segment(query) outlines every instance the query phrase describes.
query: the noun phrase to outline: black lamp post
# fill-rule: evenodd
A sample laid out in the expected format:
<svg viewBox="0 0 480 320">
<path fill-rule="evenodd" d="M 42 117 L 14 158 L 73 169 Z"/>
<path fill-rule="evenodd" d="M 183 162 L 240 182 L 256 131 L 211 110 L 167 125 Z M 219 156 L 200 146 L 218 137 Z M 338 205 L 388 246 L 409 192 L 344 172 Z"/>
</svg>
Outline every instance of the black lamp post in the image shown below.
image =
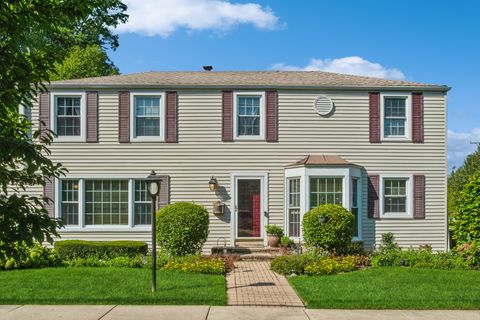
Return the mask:
<svg viewBox="0 0 480 320">
<path fill-rule="evenodd" d="M 151 219 L 152 233 L 151 237 L 152 243 L 152 292 L 156 292 L 156 232 L 156 220 L 155 216 L 156 208 L 156 199 L 160 191 L 160 182 L 161 178 L 157 175 L 153 169 L 150 174 L 146 179 L 147 187 L 148 192 L 151 197 L 152 203 Z"/>
</svg>

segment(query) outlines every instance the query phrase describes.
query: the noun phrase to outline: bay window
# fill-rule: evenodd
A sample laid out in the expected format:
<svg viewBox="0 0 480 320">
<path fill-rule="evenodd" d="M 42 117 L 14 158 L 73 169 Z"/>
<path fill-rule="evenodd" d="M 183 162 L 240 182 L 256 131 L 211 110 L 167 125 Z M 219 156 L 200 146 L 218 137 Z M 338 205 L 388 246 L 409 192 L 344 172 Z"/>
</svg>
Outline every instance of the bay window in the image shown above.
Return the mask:
<svg viewBox="0 0 480 320">
<path fill-rule="evenodd" d="M 78 194 L 79 184 L 78 180 L 66 179 L 62 180 L 61 187 L 61 217 L 65 225 L 77 225 L 79 220 L 78 221 L 79 209 L 79 201 Z"/>
<path fill-rule="evenodd" d="M 301 228 L 300 211 L 300 178 L 296 177 L 287 179 L 288 193 L 288 219 L 289 223 L 288 230 L 289 230 L 288 235 L 291 237 L 299 237 Z"/>
</svg>

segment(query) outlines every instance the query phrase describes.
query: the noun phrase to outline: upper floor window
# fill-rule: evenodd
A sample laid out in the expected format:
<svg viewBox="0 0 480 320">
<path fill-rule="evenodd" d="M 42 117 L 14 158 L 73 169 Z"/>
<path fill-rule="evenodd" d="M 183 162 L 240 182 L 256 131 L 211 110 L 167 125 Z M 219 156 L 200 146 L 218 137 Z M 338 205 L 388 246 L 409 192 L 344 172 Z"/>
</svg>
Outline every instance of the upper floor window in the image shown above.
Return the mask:
<svg viewBox="0 0 480 320">
<path fill-rule="evenodd" d="M 138 94 L 132 94 L 133 116 L 132 136 L 133 140 L 163 140 L 164 136 L 163 132 L 164 128 L 163 104 L 164 98 L 163 93 L 142 93 Z"/>
<path fill-rule="evenodd" d="M 31 107 L 23 106 L 25 105 L 20 105 L 19 108 L 19 113 L 25 117 L 26 119 L 30 124 L 27 134 L 29 138 L 32 138 L 32 126 L 31 128 L 32 122 L 32 118 Z"/>
<path fill-rule="evenodd" d="M 406 139 L 410 138 L 410 100 L 410 95 L 400 94 L 402 95 L 390 95 L 384 94 L 382 100 L 382 114 L 383 128 L 382 135 L 384 140 Z"/>
<path fill-rule="evenodd" d="M 85 98 L 83 93 L 54 93 L 52 96 L 52 125 L 53 123 L 52 129 L 56 134 L 59 141 L 74 141 L 83 140 L 85 132 Z"/>
<path fill-rule="evenodd" d="M 411 189 L 410 184 L 410 178 L 406 177 L 384 177 L 382 183 L 383 183 L 382 190 L 383 191 L 382 198 L 383 203 L 382 208 L 382 215 L 385 217 L 408 217 L 411 215 L 410 204 L 411 199 L 410 192 Z"/>
<path fill-rule="evenodd" d="M 236 109 L 235 125 L 236 139 L 263 139 L 264 133 L 263 115 L 264 111 L 264 93 L 237 93 L 235 99 Z"/>
</svg>

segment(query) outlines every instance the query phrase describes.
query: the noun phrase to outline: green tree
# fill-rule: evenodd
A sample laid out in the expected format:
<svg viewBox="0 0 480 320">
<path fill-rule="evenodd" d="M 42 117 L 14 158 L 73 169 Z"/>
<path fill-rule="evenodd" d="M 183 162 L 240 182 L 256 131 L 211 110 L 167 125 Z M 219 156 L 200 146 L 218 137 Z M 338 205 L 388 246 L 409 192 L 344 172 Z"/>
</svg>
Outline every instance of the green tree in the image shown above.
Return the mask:
<svg viewBox="0 0 480 320">
<path fill-rule="evenodd" d="M 457 205 L 453 223 L 453 237 L 456 241 L 458 246 L 470 242 L 477 242 L 480 246 L 480 172 L 479 172 L 472 176 L 460 193 L 456 205 Z"/>
<path fill-rule="evenodd" d="M 57 80 L 76 79 L 81 78 L 102 76 L 117 75 L 119 74 L 119 70 L 109 58 L 107 54 L 100 45 L 93 44 L 85 46 L 86 47 L 75 46 L 71 49 L 66 58 L 60 63 L 55 63 L 55 72 L 51 75 L 50 80 L 54 81 Z"/>
<path fill-rule="evenodd" d="M 18 255 L 18 248 L 24 244 L 31 245 L 36 241 L 52 240 L 52 235 L 57 235 L 56 228 L 60 222 L 49 218 L 44 205 L 51 200 L 29 194 L 20 195 L 19 191 L 25 191 L 29 186 L 42 185 L 45 177 L 50 178 L 64 174 L 65 170 L 61 165 L 53 163 L 48 159 L 49 151 L 48 146 L 52 139 L 52 131 L 37 131 L 30 137 L 28 133 L 32 124 L 24 117 L 19 114 L 19 105 L 30 108 L 39 91 L 44 91 L 52 73 L 55 69 L 55 64 L 63 61 L 71 48 L 76 45 L 83 46 L 93 44 L 110 47 L 114 49 L 118 46 L 118 37 L 111 32 L 118 24 L 127 21 L 126 6 L 119 0 L 3 0 L 0 4 L 0 197 L 0 258 Z"/>
<path fill-rule="evenodd" d="M 476 151 L 468 156 L 465 160 L 462 166 L 456 170 L 452 171 L 448 178 L 448 211 L 453 217 L 456 213 L 457 201 L 461 192 L 471 177 L 478 172 L 480 172 L 480 145 Z"/>
</svg>

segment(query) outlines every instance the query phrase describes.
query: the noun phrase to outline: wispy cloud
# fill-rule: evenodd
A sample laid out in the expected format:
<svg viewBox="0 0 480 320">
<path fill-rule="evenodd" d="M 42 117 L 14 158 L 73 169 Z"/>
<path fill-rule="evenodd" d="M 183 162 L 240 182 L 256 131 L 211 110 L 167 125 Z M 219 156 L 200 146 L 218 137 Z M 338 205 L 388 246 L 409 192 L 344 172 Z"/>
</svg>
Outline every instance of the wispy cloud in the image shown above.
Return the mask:
<svg viewBox="0 0 480 320">
<path fill-rule="evenodd" d="M 474 128 L 470 133 L 456 132 L 452 130 L 448 130 L 448 157 L 449 171 L 451 171 L 453 167 L 458 167 L 462 165 L 467 155 L 473 153 L 476 149 L 476 145 L 469 143 L 472 141 L 480 142 L 480 128 Z"/>
<path fill-rule="evenodd" d="M 235 3 L 225 0 L 125 0 L 128 7 L 127 12 L 129 15 L 128 23 L 118 26 L 118 32 L 123 33 L 136 33 L 151 36 L 160 36 L 165 38 L 169 36 L 178 29 L 184 29 L 188 31 L 206 30 L 210 30 L 218 32 L 225 32 L 240 24 L 249 24 L 261 29 L 273 30 L 279 27 L 279 19 L 269 7 L 264 7 L 256 3 Z"/>
<path fill-rule="evenodd" d="M 347 74 L 366 76 L 390 79 L 395 79 L 402 80 L 406 78 L 403 72 L 396 68 L 388 68 L 378 63 L 371 62 L 359 56 L 350 56 L 346 57 L 333 59 L 322 59 L 312 58 L 308 64 L 302 67 L 290 65 L 283 63 L 276 63 L 270 68 L 274 70 L 309 71 L 322 71 Z"/>
</svg>

